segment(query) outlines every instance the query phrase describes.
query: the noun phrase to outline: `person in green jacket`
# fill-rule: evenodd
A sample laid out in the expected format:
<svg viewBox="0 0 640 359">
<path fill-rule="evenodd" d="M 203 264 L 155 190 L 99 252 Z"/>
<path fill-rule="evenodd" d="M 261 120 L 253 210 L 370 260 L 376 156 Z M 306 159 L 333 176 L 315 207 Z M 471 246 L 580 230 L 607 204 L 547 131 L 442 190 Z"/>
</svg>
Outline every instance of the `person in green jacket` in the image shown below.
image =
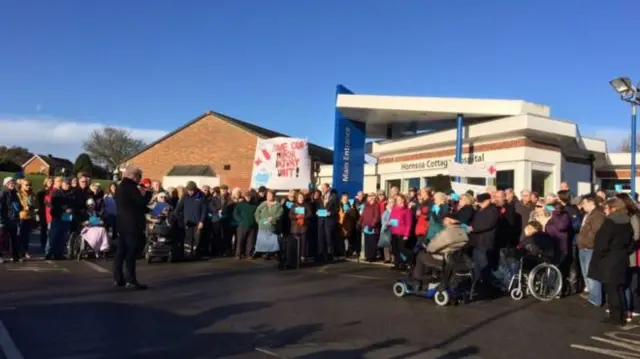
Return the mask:
<svg viewBox="0 0 640 359">
<path fill-rule="evenodd" d="M 234 209 L 233 216 L 234 221 L 237 223 L 236 238 L 236 258 L 239 259 L 246 258 L 250 258 L 253 245 L 253 239 L 255 235 L 256 225 L 255 214 L 257 206 L 256 207 L 255 200 L 256 194 L 254 190 L 248 190 L 242 200 L 238 202 Z"/>
<path fill-rule="evenodd" d="M 271 257 L 280 250 L 279 245 L 278 236 L 276 233 L 278 223 L 283 214 L 283 209 L 280 203 L 275 200 L 275 192 L 268 190 L 265 201 L 260 204 L 256 210 L 255 215 L 255 219 L 258 225 L 258 232 L 255 250 L 255 253 L 265 253 L 269 259 Z"/>
</svg>

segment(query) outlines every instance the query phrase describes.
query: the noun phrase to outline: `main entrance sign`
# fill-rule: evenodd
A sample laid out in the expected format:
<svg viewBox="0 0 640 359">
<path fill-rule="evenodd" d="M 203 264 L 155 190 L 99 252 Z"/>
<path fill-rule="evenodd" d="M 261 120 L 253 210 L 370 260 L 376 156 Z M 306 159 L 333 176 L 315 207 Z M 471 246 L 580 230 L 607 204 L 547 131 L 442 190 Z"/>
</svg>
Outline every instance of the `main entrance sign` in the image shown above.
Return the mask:
<svg viewBox="0 0 640 359">
<path fill-rule="evenodd" d="M 366 123 L 354 121 L 344 117 L 336 107 L 335 114 L 334 150 L 333 157 L 334 166 L 333 177 L 333 188 L 339 193 L 347 193 L 351 196 L 355 196 L 363 188 L 365 157 L 365 149 Z M 341 94 L 354 94 L 343 85 L 337 85 L 336 97 Z"/>
</svg>

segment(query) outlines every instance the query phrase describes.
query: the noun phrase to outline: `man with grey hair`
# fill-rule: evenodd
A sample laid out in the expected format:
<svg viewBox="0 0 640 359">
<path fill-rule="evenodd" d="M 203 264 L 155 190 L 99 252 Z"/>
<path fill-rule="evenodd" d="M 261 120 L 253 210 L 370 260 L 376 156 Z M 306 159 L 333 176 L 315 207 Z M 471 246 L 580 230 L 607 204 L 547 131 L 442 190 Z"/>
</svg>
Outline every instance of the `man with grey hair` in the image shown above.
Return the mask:
<svg viewBox="0 0 640 359">
<path fill-rule="evenodd" d="M 115 197 L 118 228 L 119 233 L 113 267 L 113 277 L 115 286 L 133 290 L 143 290 L 148 288 L 137 281 L 135 267 L 138 251 L 145 239 L 144 235 L 146 223 L 145 214 L 150 210 L 147 206 L 151 198 L 151 192 L 139 184 L 142 178 L 142 170 L 130 167 L 126 169 Z"/>
<path fill-rule="evenodd" d="M 520 200 L 515 202 L 515 209 L 520 221 L 521 229 L 521 238 L 525 237 L 524 236 L 524 229 L 528 224 L 530 216 L 536 205 L 531 201 L 531 190 L 525 189 L 520 192 Z"/>
</svg>

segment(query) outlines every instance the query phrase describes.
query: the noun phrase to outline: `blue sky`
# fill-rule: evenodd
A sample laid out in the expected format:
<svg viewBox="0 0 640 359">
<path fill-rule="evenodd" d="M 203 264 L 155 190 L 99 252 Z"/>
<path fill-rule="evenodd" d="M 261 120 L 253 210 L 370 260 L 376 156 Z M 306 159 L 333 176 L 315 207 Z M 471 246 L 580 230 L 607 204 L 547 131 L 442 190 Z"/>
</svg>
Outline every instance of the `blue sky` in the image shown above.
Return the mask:
<svg viewBox="0 0 640 359">
<path fill-rule="evenodd" d="M 139 0 L 135 1 L 37 0 L 0 0 L 0 143 L 31 146 L 36 151 L 75 156 L 86 133 L 99 126 L 110 125 L 131 128 L 136 136 L 151 140 L 210 109 L 295 136 L 306 137 L 319 144 L 331 146 L 335 84 L 342 83 L 357 93 L 522 99 L 551 106 L 553 117 L 579 122 L 582 133 L 606 138 L 612 148 L 628 133 L 629 109 L 617 99 L 607 82 L 620 74 L 640 80 L 640 53 L 635 26 L 640 15 L 639 0 L 618 0 L 609 2 L 563 1 L 444 1 L 410 0 L 396 1 L 334 0 L 312 1 L 276 0 Z"/>
</svg>

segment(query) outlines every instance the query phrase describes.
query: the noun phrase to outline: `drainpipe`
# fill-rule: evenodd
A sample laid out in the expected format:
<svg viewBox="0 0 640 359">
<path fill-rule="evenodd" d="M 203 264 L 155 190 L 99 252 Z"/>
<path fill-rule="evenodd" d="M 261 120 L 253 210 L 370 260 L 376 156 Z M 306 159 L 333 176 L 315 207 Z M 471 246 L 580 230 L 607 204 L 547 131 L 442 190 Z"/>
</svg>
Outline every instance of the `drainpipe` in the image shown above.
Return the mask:
<svg viewBox="0 0 640 359">
<path fill-rule="evenodd" d="M 594 186 L 595 186 L 594 182 L 595 178 L 594 174 L 595 172 L 595 156 L 592 154 L 590 154 L 588 160 L 589 158 L 590 168 L 590 179 L 589 177 L 590 185 L 590 192 L 593 193 L 594 193 L 595 189 Z"/>
</svg>

